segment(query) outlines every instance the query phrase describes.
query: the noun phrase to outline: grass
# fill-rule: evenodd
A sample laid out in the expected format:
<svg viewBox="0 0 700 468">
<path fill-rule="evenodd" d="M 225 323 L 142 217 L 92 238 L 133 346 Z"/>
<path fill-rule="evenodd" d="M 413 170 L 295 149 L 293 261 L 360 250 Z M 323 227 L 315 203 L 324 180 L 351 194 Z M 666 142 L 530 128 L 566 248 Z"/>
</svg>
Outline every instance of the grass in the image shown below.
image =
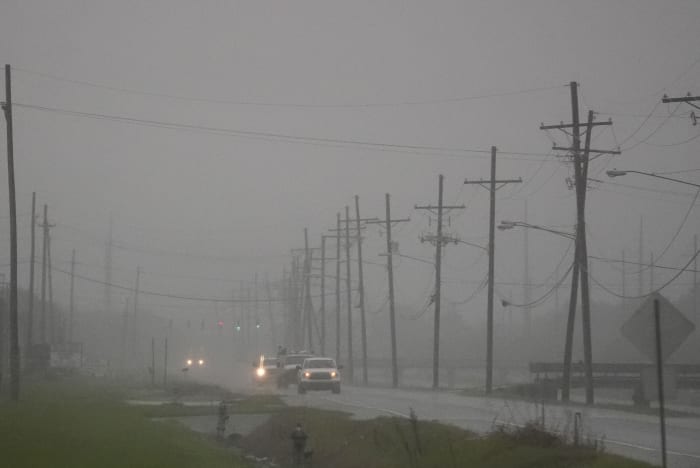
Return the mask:
<svg viewBox="0 0 700 468">
<path fill-rule="evenodd" d="M 71 378 L 50 382 L 23 382 L 22 401 L 16 403 L 4 401 L 0 403 L 0 448 L 3 460 L 10 460 L 13 468 L 61 467 L 80 468 L 123 468 L 128 466 L 147 468 L 243 467 L 248 466 L 231 452 L 220 447 L 206 437 L 195 434 L 175 423 L 150 421 L 138 409 L 121 403 L 125 394 L 123 389 L 108 387 L 93 380 Z"/>
<path fill-rule="evenodd" d="M 647 468 L 651 465 L 597 452 L 591 448 L 569 446 L 558 438 L 538 433 L 531 427 L 524 431 L 497 431 L 486 437 L 478 437 L 473 433 L 454 427 L 434 422 L 382 417 L 367 421 L 351 420 L 347 414 L 306 408 L 289 408 L 271 417 L 269 421 L 240 442 L 244 449 L 260 456 L 270 456 L 283 466 L 288 466 L 291 456 L 290 434 L 296 423 L 300 422 L 309 436 L 307 448 L 313 451 L 313 466 L 320 467 L 349 468 L 359 467 L 368 468 L 421 468 L 425 467 L 470 468 Z"/>
</svg>

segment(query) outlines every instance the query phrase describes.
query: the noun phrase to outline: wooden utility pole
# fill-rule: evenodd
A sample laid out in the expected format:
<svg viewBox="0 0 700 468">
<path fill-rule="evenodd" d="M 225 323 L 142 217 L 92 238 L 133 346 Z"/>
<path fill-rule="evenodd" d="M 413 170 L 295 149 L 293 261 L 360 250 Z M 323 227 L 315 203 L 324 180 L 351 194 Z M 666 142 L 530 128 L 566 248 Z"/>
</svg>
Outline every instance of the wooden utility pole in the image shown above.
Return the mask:
<svg viewBox="0 0 700 468">
<path fill-rule="evenodd" d="M 167 382 L 168 360 L 168 340 L 167 336 L 166 336 L 164 344 L 164 360 L 163 381 L 163 387 L 167 389 Z"/>
<path fill-rule="evenodd" d="M 30 271 L 29 286 L 28 309 L 27 318 L 26 341 L 25 345 L 28 352 L 30 350 L 33 343 L 33 330 L 34 326 L 33 322 L 34 302 L 34 280 L 35 258 L 35 238 L 36 216 L 36 192 L 32 192 L 32 203 L 30 229 L 31 234 L 30 243 Z"/>
<path fill-rule="evenodd" d="M 150 370 L 151 382 L 151 386 L 155 388 L 155 371 L 156 373 L 155 364 L 155 337 L 152 337 L 151 346 L 151 366 Z"/>
<path fill-rule="evenodd" d="M 341 354 L 341 327 L 340 323 L 341 319 L 341 295 L 340 288 L 341 240 L 341 216 L 339 211 L 337 217 L 336 244 L 336 275 L 335 282 L 336 304 L 336 362 L 340 362 Z"/>
<path fill-rule="evenodd" d="M 623 310 L 626 310 L 627 303 L 626 296 L 626 263 L 625 252 L 623 248 L 622 255 L 622 267 L 621 281 L 622 279 L 621 286 L 622 290 L 621 294 L 622 298 L 621 298 Z"/>
<path fill-rule="evenodd" d="M 572 115 L 572 123 L 555 125 L 540 125 L 541 130 L 556 129 L 560 130 L 571 129 L 572 141 L 572 147 L 568 148 L 553 146 L 553 150 L 566 151 L 571 155 L 574 171 L 574 184 L 576 192 L 576 200 L 577 218 L 575 242 L 575 261 L 572 278 L 572 286 L 565 349 L 564 367 L 562 389 L 562 401 L 568 401 L 569 397 L 571 362 L 571 354 L 575 314 L 575 305 L 577 293 L 575 285 L 580 281 L 581 291 L 583 348 L 584 352 L 584 364 L 586 383 L 586 404 L 594 404 L 594 395 L 592 369 L 592 348 L 590 302 L 588 258 L 587 251 L 585 215 L 585 205 L 587 188 L 589 155 L 593 153 L 598 154 L 620 154 L 620 151 L 591 149 L 590 145 L 593 127 L 603 125 L 612 125 L 612 121 L 602 122 L 593 122 L 594 112 L 589 110 L 587 123 L 582 126 L 579 119 L 578 86 L 577 82 L 570 82 L 570 88 Z M 586 139 L 583 152 L 581 146 L 581 127 L 585 127 Z"/>
<path fill-rule="evenodd" d="M 351 384 L 354 382 L 354 371 L 352 333 L 352 305 L 351 282 L 351 268 L 349 222 L 350 224 L 349 213 L 349 208 L 346 204 L 345 209 L 345 239 L 346 261 L 346 284 L 347 316 L 348 326 L 347 324 L 348 342 L 347 348 L 348 358 L 348 379 Z"/>
<path fill-rule="evenodd" d="M 654 260 L 654 256 L 653 252 L 650 252 L 650 261 L 649 266 L 650 264 L 649 285 L 649 293 L 651 294 L 654 290 L 654 267 L 655 269 Z"/>
<path fill-rule="evenodd" d="M 14 401 L 19 400 L 20 376 L 20 357 L 17 303 L 18 286 L 17 247 L 17 220 L 15 190 L 15 180 L 13 142 L 13 129 L 11 83 L 11 71 L 10 64 L 5 64 L 5 83 L 6 99 L 2 107 L 6 118 L 8 179 L 11 246 L 11 267 L 9 313 L 10 337 L 10 398 Z"/>
<path fill-rule="evenodd" d="M 312 323 L 312 316 L 313 312 L 311 306 L 311 262 L 312 260 L 311 253 L 308 242 L 308 230 L 306 227 L 304 230 L 305 253 L 304 274 L 304 307 L 303 311 L 304 315 L 304 320 L 306 324 L 306 332 L 308 335 L 308 349 L 309 351 L 313 350 Z"/>
<path fill-rule="evenodd" d="M 108 240 L 105 247 L 105 262 L 104 299 L 104 311 L 107 315 L 110 311 L 111 305 L 111 293 L 112 271 L 112 258 L 113 236 L 113 217 L 110 212 L 109 223 L 109 227 Z"/>
<path fill-rule="evenodd" d="M 366 319 L 365 314 L 364 288 L 363 275 L 362 246 L 362 236 L 360 222 L 359 196 L 355 194 L 356 222 L 356 237 L 358 253 L 358 281 L 359 303 L 361 318 L 361 331 L 362 353 L 362 362 L 363 366 L 362 379 L 364 385 L 368 385 L 367 352 Z"/>
<path fill-rule="evenodd" d="M 140 364 L 142 361 L 141 354 L 139 328 L 139 304 L 138 304 L 140 288 L 140 282 L 141 268 L 137 264 L 134 292 L 133 315 L 133 328 L 133 353 Z"/>
<path fill-rule="evenodd" d="M 126 370 L 127 354 L 127 348 L 128 326 L 129 304 L 129 298 L 127 297 L 125 302 L 122 319 L 122 324 L 121 363 L 121 369 L 123 373 Z"/>
<path fill-rule="evenodd" d="M 55 315 L 53 299 L 52 274 L 52 266 L 51 243 L 50 231 L 47 234 L 47 264 L 48 286 L 48 311 L 49 331 L 48 335 L 50 344 L 57 344 L 57 319 Z"/>
<path fill-rule="evenodd" d="M 441 266 L 442 250 L 443 244 L 455 240 L 447 236 L 443 236 L 443 210 L 448 209 L 464 209 L 464 205 L 456 206 L 443 206 L 443 185 L 444 177 L 441 173 L 439 176 L 438 199 L 438 206 L 415 206 L 414 209 L 422 209 L 432 211 L 437 209 L 437 233 L 435 237 L 425 237 L 421 238 L 421 242 L 428 241 L 434 242 L 436 247 L 435 260 L 435 283 L 434 292 L 431 300 L 435 304 L 434 321 L 434 326 L 433 367 L 433 379 L 432 388 L 436 390 L 439 386 L 439 361 L 440 339 L 440 316 L 441 294 Z"/>
<path fill-rule="evenodd" d="M 527 352 L 526 356 L 529 361 L 532 356 L 532 348 L 531 344 L 532 330 L 532 309 L 530 304 L 532 300 L 531 295 L 531 288 L 529 274 L 529 229 L 522 229 L 523 235 L 523 279 L 524 283 L 523 288 L 523 304 L 525 304 L 524 310 L 525 328 L 525 341 L 527 344 Z M 528 202 L 526 198 L 524 202 L 524 222 L 528 224 Z"/>
<path fill-rule="evenodd" d="M 491 394 L 493 383 L 493 339 L 494 321 L 493 317 L 494 287 L 495 243 L 495 197 L 497 189 L 507 184 L 523 182 L 520 178 L 516 179 L 496 180 L 496 159 L 497 147 L 491 146 L 491 174 L 490 181 L 481 180 L 475 181 L 464 180 L 464 184 L 477 184 L 483 187 L 488 183 L 490 198 L 489 239 L 488 251 L 489 255 L 488 284 L 487 315 L 487 336 L 486 381 L 485 390 L 487 394 Z M 499 183 L 499 187 L 495 186 Z"/>
<path fill-rule="evenodd" d="M 69 315 L 68 332 L 68 342 L 73 343 L 74 316 L 74 288 L 75 266 L 75 262 L 76 252 L 73 248 L 71 259 L 71 266 L 70 289 Z"/>
<path fill-rule="evenodd" d="M 643 274 L 644 270 L 643 245 L 643 217 L 640 215 L 639 234 L 638 257 L 639 266 L 638 281 L 638 293 L 637 295 L 641 297 L 643 294 Z"/>
<path fill-rule="evenodd" d="M 697 277 L 698 269 L 698 257 L 696 254 L 694 261 L 693 284 L 693 295 L 694 313 L 695 323 L 697 329 L 699 323 L 698 319 L 700 318 L 698 314 L 698 298 L 700 297 Z M 694 236 L 694 252 L 698 253 L 698 236 L 696 233 Z"/>
<path fill-rule="evenodd" d="M 411 221 L 408 219 L 391 219 L 390 198 L 390 193 L 385 193 L 385 203 L 386 217 L 384 222 L 386 231 L 387 250 L 386 254 L 387 260 L 387 267 L 390 311 L 390 330 L 392 361 L 392 387 L 397 388 L 399 384 L 396 329 L 395 324 L 395 298 L 393 268 L 393 259 L 394 247 L 392 241 L 392 225 L 395 223 Z M 381 225 L 382 221 L 368 222 L 369 223 L 376 223 Z"/>
<path fill-rule="evenodd" d="M 270 335 L 272 350 L 280 343 L 277 343 L 276 328 L 276 324 L 274 319 L 273 310 L 273 298 L 271 290 L 269 278 L 266 273 L 265 278 L 265 287 L 267 299 L 267 305 L 268 319 L 270 323 Z M 283 283 L 284 285 L 284 278 Z"/>
<path fill-rule="evenodd" d="M 40 340 L 41 344 L 47 344 L 46 329 L 46 297 L 47 275 L 48 242 L 48 232 L 49 226 L 48 221 L 47 206 L 45 203 L 43 212 L 44 216 L 43 223 L 43 236 L 42 259 L 42 269 L 41 292 L 41 305 L 40 328 Z"/>
<path fill-rule="evenodd" d="M 326 252 L 326 236 L 322 234 L 321 239 L 321 297 L 320 311 L 321 320 L 320 347 L 321 355 L 325 357 L 326 331 L 325 300 L 325 274 Z"/>
</svg>

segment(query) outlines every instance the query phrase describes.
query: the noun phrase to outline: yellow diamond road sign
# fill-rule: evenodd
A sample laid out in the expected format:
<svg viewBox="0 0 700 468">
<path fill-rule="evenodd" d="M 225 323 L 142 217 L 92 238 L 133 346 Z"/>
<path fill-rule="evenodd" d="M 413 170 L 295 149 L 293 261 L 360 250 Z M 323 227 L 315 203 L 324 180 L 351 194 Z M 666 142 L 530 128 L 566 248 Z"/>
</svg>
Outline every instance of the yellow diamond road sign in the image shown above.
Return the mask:
<svg viewBox="0 0 700 468">
<path fill-rule="evenodd" d="M 683 342 L 693 331 L 695 327 L 683 314 L 664 297 L 657 293 L 653 293 L 621 327 L 621 333 L 626 338 L 642 353 L 652 361 L 656 360 L 655 322 L 654 317 L 654 300 L 659 299 L 660 324 L 663 360 L 665 360 L 678 349 Z"/>
</svg>

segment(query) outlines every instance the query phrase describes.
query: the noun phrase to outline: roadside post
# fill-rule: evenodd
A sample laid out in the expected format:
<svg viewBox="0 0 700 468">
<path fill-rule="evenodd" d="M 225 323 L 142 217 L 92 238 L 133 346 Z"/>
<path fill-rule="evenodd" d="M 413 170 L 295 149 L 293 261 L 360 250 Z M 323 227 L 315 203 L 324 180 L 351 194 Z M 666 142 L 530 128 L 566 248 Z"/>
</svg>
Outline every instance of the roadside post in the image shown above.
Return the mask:
<svg viewBox="0 0 700 468">
<path fill-rule="evenodd" d="M 296 428 L 292 431 L 291 436 L 293 452 L 293 468 L 302 468 L 302 463 L 306 457 L 305 451 L 306 443 L 308 436 L 303 430 L 301 424 L 297 423 Z"/>
<path fill-rule="evenodd" d="M 657 376 L 659 408 L 660 428 L 661 437 L 662 459 L 662 468 L 667 468 L 666 437 L 664 399 L 663 357 L 662 350 L 659 304 L 659 298 L 654 298 L 654 315 L 655 329 L 656 351 Z"/>
</svg>

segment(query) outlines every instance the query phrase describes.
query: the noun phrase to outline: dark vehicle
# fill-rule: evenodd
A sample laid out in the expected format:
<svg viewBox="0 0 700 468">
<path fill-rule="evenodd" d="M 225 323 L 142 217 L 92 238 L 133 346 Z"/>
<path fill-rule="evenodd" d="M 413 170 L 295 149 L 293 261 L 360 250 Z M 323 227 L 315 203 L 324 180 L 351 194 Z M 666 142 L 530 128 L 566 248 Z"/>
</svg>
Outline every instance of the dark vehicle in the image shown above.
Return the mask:
<svg viewBox="0 0 700 468">
<path fill-rule="evenodd" d="M 340 393 L 341 388 L 339 368 L 336 364 L 333 358 L 317 357 L 315 358 L 309 358 L 305 359 L 302 365 L 298 367 L 298 378 L 297 383 L 298 393 L 302 394 L 309 390 L 330 390 L 334 393 Z"/>
<path fill-rule="evenodd" d="M 280 357 L 281 361 L 279 364 L 280 368 L 277 378 L 277 384 L 278 388 L 286 388 L 290 385 L 297 384 L 297 375 L 298 367 L 303 364 L 305 359 L 313 357 L 313 353 L 303 352 L 302 352 L 285 355 Z"/>
</svg>

